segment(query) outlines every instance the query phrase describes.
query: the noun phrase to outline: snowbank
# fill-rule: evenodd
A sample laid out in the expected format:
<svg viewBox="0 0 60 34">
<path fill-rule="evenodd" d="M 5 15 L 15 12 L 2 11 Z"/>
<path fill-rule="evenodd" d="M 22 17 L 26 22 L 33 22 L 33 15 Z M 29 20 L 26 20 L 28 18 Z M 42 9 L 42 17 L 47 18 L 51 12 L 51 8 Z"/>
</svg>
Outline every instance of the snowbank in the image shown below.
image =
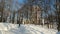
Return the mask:
<svg viewBox="0 0 60 34">
<path fill-rule="evenodd" d="M 60 33 L 57 33 L 57 30 L 52 29 L 48 29 L 43 27 L 39 25 L 27 24 L 23 25 L 25 24 L 21 24 L 20 28 L 19 26 L 18 28 L 18 24 L 5 23 L 0 23 L 0 34 L 60 34 Z"/>
<path fill-rule="evenodd" d="M 10 29 L 14 28 L 14 29 L 18 27 L 18 25 L 17 24 L 5 23 L 0 23 L 0 30 L 5 30 L 6 31 Z"/>
</svg>

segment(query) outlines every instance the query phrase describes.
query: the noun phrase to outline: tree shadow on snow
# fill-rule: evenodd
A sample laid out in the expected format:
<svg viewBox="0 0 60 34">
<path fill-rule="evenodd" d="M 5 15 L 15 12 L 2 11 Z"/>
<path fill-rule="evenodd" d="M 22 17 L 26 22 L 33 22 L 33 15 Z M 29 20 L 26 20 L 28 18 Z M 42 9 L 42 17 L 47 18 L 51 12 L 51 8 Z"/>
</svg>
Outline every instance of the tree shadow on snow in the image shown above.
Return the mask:
<svg viewBox="0 0 60 34">
<path fill-rule="evenodd" d="M 29 32 L 26 28 L 25 26 L 21 26 L 17 29 L 12 29 L 8 30 L 15 34 L 32 34 L 30 33 Z"/>
<path fill-rule="evenodd" d="M 31 29 L 31 31 L 32 31 L 36 34 L 37 34 L 38 31 L 39 33 L 40 34 L 44 34 L 44 33 L 31 27 L 27 27 Z"/>
<path fill-rule="evenodd" d="M 60 32 L 55 33 L 58 34 L 60 34 Z"/>
</svg>

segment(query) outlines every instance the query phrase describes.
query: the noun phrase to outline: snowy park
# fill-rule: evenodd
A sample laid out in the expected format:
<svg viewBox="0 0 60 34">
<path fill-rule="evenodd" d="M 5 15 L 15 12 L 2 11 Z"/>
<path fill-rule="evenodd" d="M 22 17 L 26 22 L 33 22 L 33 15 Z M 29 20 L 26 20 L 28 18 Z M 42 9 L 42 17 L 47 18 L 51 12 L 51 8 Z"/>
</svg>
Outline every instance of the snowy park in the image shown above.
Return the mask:
<svg viewBox="0 0 60 34">
<path fill-rule="evenodd" d="M 60 34 L 57 30 L 45 28 L 40 25 L 27 24 L 21 24 L 19 28 L 18 24 L 6 23 L 0 23 L 0 34 Z"/>
<path fill-rule="evenodd" d="M 60 0 L 0 0 L 0 34 L 60 34 Z"/>
</svg>

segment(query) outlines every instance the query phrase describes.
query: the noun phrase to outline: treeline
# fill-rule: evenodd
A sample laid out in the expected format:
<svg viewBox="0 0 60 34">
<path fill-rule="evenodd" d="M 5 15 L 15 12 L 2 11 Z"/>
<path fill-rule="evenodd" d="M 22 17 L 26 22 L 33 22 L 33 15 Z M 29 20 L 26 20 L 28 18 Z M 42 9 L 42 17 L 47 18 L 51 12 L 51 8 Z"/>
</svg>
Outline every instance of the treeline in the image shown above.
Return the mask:
<svg viewBox="0 0 60 34">
<path fill-rule="evenodd" d="M 13 4 L 13 0 L 7 0 L 9 1 L 5 0 L 1 0 L 0 5 L 0 22 L 7 22 L 12 23 L 16 23 L 20 25 L 21 24 L 30 24 L 43 25 L 47 25 L 48 29 L 50 24 L 50 27 L 52 24 L 52 29 L 54 24 L 55 26 L 55 22 L 56 23 L 58 27 L 57 28 L 59 32 L 60 30 L 60 15 L 59 17 L 60 13 L 60 0 L 26 0 L 24 4 L 20 4 L 16 1 L 15 5 L 14 6 Z M 13 7 L 15 6 L 15 10 Z M 53 2 L 54 2 L 54 3 L 53 4 Z M 19 8 L 20 7 L 22 8 Z M 18 10 L 17 11 L 17 9 L 18 9 Z"/>
</svg>

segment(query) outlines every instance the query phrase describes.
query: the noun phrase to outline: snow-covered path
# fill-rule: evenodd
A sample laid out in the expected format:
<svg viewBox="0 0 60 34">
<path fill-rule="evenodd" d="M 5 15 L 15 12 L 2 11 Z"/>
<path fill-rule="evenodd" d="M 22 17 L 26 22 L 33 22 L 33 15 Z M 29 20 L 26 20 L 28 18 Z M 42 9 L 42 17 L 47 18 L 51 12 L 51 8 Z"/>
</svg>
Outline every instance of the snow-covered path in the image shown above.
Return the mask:
<svg viewBox="0 0 60 34">
<path fill-rule="evenodd" d="M 0 25 L 0 34 L 56 34 L 57 32 L 57 30 L 45 28 L 39 25 L 26 24 L 26 25 L 21 24 L 20 28 L 19 26 L 18 28 L 18 24 L 10 24 L 10 25 L 6 23 L 4 26 L 3 24 Z M 6 29 L 1 30 L 1 28 L 3 27 Z M 1 25 L 3 26 L 1 27 Z M 6 26 L 6 24 L 7 24 L 7 25 Z"/>
<path fill-rule="evenodd" d="M 57 31 L 53 29 L 48 29 L 40 26 L 32 25 L 23 25 L 25 26 L 27 30 L 31 32 L 33 34 L 56 34 Z M 28 28 L 29 29 L 27 29 L 27 28 Z"/>
</svg>

